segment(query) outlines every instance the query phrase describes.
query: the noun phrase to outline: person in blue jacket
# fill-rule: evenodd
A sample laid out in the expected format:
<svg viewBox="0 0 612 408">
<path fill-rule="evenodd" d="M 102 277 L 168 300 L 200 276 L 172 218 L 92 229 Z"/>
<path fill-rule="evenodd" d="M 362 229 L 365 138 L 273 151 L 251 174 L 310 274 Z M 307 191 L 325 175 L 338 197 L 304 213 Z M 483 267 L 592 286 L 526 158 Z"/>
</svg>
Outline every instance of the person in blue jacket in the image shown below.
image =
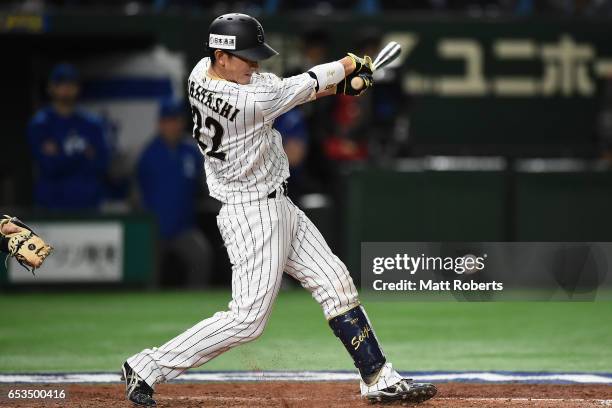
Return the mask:
<svg viewBox="0 0 612 408">
<path fill-rule="evenodd" d="M 80 90 L 78 71 L 70 64 L 57 64 L 50 73 L 48 90 L 51 100 L 49 105 L 37 112 L 31 120 L 28 127 L 28 139 L 37 172 L 35 183 L 34 199 L 37 206 L 50 210 L 94 210 L 98 209 L 104 197 L 104 179 L 109 163 L 109 148 L 105 138 L 104 125 L 100 118 L 77 107 L 77 100 Z"/>
<path fill-rule="evenodd" d="M 163 99 L 160 104 L 159 112 L 158 133 L 144 149 L 138 163 L 138 184 L 143 207 L 155 214 L 158 222 L 164 256 L 171 253 L 180 259 L 183 266 L 187 268 L 187 278 L 190 287 L 204 287 L 208 285 L 212 255 L 212 246 L 196 225 L 195 208 L 197 197 L 204 189 L 204 182 L 202 178 L 203 158 L 192 140 L 185 138 L 184 105 L 171 99 Z"/>
</svg>

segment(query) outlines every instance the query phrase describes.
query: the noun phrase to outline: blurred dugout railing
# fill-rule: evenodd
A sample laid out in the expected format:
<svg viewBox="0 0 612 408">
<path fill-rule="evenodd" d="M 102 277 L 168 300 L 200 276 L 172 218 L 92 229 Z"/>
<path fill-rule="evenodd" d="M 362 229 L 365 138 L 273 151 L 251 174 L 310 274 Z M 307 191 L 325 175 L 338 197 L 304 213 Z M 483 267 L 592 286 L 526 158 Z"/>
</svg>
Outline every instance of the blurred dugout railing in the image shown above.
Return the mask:
<svg viewBox="0 0 612 408">
<path fill-rule="evenodd" d="M 348 176 L 343 236 L 347 263 L 352 270 L 359 270 L 360 243 L 371 241 L 405 241 L 426 242 L 463 241 L 543 241 L 566 242 L 612 241 L 612 172 L 606 162 L 569 159 L 534 159 L 510 161 L 500 158 L 468 158 L 433 157 L 424 159 L 400 161 L 396 169 L 354 169 Z"/>
</svg>

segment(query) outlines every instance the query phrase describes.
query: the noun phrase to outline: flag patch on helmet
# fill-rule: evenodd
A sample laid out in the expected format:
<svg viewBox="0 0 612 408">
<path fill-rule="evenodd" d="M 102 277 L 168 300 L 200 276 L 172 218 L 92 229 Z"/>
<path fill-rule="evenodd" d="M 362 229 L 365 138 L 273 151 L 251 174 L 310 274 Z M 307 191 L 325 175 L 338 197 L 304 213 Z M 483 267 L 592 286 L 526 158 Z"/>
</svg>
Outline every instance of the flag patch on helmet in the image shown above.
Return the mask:
<svg viewBox="0 0 612 408">
<path fill-rule="evenodd" d="M 230 35 L 209 34 L 209 42 L 208 44 L 209 48 L 218 49 L 227 49 L 236 50 L 236 36 Z"/>
</svg>

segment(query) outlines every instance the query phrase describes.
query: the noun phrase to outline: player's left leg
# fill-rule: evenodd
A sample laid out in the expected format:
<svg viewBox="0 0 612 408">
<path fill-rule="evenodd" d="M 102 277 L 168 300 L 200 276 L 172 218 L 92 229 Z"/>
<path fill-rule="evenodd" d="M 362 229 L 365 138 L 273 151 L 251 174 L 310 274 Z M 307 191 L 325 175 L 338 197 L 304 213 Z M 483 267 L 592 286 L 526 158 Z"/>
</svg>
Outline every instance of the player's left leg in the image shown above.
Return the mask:
<svg viewBox="0 0 612 408">
<path fill-rule="evenodd" d="M 154 406 L 152 395 L 156 384 L 175 378 L 189 368 L 201 366 L 229 349 L 253 340 L 262 334 L 272 309 L 272 305 L 279 290 L 289 249 L 291 231 L 295 230 L 296 219 L 288 207 L 288 203 L 279 198 L 259 201 L 249 204 L 224 205 L 217 219 L 220 231 L 225 243 L 232 266 L 232 298 L 227 311 L 217 312 L 213 316 L 198 323 L 161 346 L 143 350 L 128 359 L 124 368 L 127 396 L 131 401 L 144 406 Z M 132 387 L 141 387 L 134 394 Z"/>
<path fill-rule="evenodd" d="M 402 378 L 387 360 L 381 348 L 365 310 L 359 303 L 357 291 L 352 279 L 345 265 L 331 250 L 318 230 L 303 212 L 298 209 L 298 230 L 292 243 L 286 268 L 286 272 L 298 279 L 320 304 L 332 330 L 341 341 L 352 358 L 361 376 L 360 386 L 362 397 L 377 401 L 385 401 L 404 400 L 408 402 L 421 402 L 433 397 L 437 391 L 433 384 L 425 383 L 415 383 L 408 379 Z"/>
</svg>

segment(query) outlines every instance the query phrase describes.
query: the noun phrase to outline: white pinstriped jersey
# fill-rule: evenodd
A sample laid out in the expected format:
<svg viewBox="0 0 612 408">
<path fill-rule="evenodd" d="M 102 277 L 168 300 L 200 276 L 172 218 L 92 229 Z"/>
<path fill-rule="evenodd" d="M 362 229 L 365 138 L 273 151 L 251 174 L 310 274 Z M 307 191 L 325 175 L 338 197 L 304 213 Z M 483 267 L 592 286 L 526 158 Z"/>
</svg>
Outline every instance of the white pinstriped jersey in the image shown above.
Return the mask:
<svg viewBox="0 0 612 408">
<path fill-rule="evenodd" d="M 288 160 L 283 148 L 281 135 L 272 127 L 275 119 L 295 106 L 315 99 L 316 80 L 306 73 L 283 79 L 269 73 L 253 74 L 250 84 L 242 85 L 223 80 L 215 80 L 206 75 L 211 59 L 205 56 L 195 67 L 189 76 L 188 89 L 194 124 L 193 134 L 205 159 L 205 169 L 210 195 L 224 203 L 233 204 L 245 203 L 267 198 L 268 194 L 278 188 L 289 176 Z"/>
</svg>

